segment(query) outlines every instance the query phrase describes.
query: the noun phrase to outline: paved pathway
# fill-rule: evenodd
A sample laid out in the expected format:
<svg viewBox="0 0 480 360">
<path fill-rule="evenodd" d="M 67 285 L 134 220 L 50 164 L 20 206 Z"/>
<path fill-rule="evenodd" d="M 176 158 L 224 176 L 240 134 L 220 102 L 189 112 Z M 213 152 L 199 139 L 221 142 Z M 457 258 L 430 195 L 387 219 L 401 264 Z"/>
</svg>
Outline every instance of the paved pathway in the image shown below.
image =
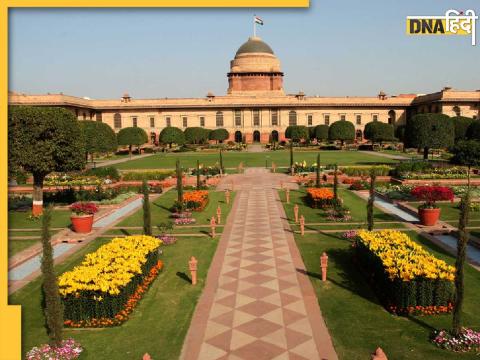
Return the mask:
<svg viewBox="0 0 480 360">
<path fill-rule="evenodd" d="M 411 158 L 407 156 L 399 155 L 384 153 L 377 151 L 360 151 L 358 152 L 367 154 L 371 155 L 374 155 L 386 158 L 397 160 L 411 160 Z"/>
<path fill-rule="evenodd" d="M 262 152 L 266 151 L 266 150 L 263 145 L 259 144 L 249 144 L 247 147 L 247 152 Z"/>
<path fill-rule="evenodd" d="M 267 173 L 265 169 L 249 168 L 244 176 L 236 176 L 234 180 L 237 193 L 233 207 L 208 274 L 207 285 L 197 306 L 183 350 L 181 358 L 186 360 L 235 359 L 255 360 L 270 359 L 338 359 L 324 323 L 313 288 L 307 276 L 302 272 L 305 268 L 291 233 L 284 230 L 288 225 L 282 205 L 275 190 L 281 182 L 286 181 L 286 175 Z"/>
</svg>

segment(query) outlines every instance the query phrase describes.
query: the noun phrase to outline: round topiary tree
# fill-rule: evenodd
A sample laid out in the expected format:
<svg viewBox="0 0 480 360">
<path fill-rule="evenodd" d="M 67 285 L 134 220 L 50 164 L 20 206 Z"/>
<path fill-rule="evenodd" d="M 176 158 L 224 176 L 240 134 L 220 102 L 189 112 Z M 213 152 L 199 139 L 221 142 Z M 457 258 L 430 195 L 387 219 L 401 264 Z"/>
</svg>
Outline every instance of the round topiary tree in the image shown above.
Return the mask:
<svg viewBox="0 0 480 360">
<path fill-rule="evenodd" d="M 317 140 L 317 141 L 322 142 L 328 140 L 329 136 L 329 126 L 327 125 L 317 125 L 315 128 L 315 136 Z"/>
<path fill-rule="evenodd" d="M 222 128 L 220 128 L 210 131 L 209 138 L 211 140 L 215 140 L 217 144 L 220 142 L 222 142 L 227 139 L 228 139 L 229 135 L 229 133 L 226 129 Z"/>
<path fill-rule="evenodd" d="M 117 147 L 117 138 L 114 132 L 110 126 L 104 123 L 96 121 L 80 121 L 79 123 L 85 143 L 85 155 L 87 160 L 89 154 L 93 163 L 94 154 L 112 152 L 116 151 Z"/>
<path fill-rule="evenodd" d="M 12 173 L 21 169 L 33 174 L 33 206 L 32 211 L 33 215 L 40 215 L 43 210 L 43 183 L 46 176 L 50 173 L 55 171 L 64 172 L 84 169 L 85 163 L 85 143 L 78 122 L 72 112 L 62 108 L 21 106 L 13 106 L 9 108 L 8 119 L 8 170 Z"/>
<path fill-rule="evenodd" d="M 372 146 L 377 142 L 381 144 L 385 141 L 391 141 L 395 139 L 394 134 L 394 129 L 393 125 L 376 121 L 372 121 L 365 125 L 364 133 L 364 137 L 372 142 Z"/>
<path fill-rule="evenodd" d="M 311 141 L 315 139 L 316 139 L 315 128 L 315 126 L 309 126 L 308 128 L 309 136 L 309 140 Z"/>
<path fill-rule="evenodd" d="M 462 116 L 455 116 L 457 117 L 452 117 L 452 120 L 454 124 L 455 132 L 455 143 L 462 140 L 466 140 L 467 138 L 467 132 L 471 124 L 475 121 L 474 119 Z"/>
<path fill-rule="evenodd" d="M 201 127 L 189 127 L 184 130 L 185 139 L 186 143 L 191 144 L 200 144 L 204 143 L 208 140 L 209 136 L 209 131 Z"/>
<path fill-rule="evenodd" d="M 467 130 L 466 135 L 467 139 L 476 140 L 480 140 L 480 121 L 478 120 L 474 120 L 470 125 Z"/>
<path fill-rule="evenodd" d="M 310 139 L 309 138 L 309 131 L 307 127 L 305 126 L 299 125 L 295 125 L 293 126 L 288 126 L 285 131 L 285 137 L 296 143 L 301 141 L 302 140 Z"/>
<path fill-rule="evenodd" d="M 142 128 L 136 127 L 128 127 L 120 130 L 117 135 L 117 139 L 118 145 L 123 145 L 129 147 L 129 154 L 131 158 L 132 152 L 132 148 L 135 144 L 139 149 L 139 146 L 148 142 L 148 137 L 146 132 Z"/>
<path fill-rule="evenodd" d="M 418 114 L 409 119 L 407 119 L 405 133 L 405 146 L 408 147 L 423 148 L 424 152 L 424 159 L 428 159 L 429 150 L 445 148 L 452 146 L 454 142 L 454 126 L 450 117 L 444 114 L 430 113 Z"/>
<path fill-rule="evenodd" d="M 185 136 L 181 129 L 180 129 L 176 127 L 165 127 L 160 133 L 159 137 L 159 141 L 164 144 L 168 144 L 171 149 L 172 145 L 172 144 L 183 145 L 185 142 Z"/>
<path fill-rule="evenodd" d="M 336 140 L 341 141 L 341 146 L 344 146 L 345 141 L 353 141 L 355 138 L 355 127 L 350 121 L 341 120 L 333 123 L 329 128 L 329 140 L 336 141 Z"/>
</svg>

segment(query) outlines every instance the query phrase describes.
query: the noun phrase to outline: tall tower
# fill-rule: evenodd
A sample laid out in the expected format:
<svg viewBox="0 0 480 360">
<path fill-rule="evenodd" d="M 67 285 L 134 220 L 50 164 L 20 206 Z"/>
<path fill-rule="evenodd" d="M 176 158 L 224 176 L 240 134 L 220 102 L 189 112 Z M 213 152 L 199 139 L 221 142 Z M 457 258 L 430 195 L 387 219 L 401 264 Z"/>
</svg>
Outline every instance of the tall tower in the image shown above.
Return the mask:
<svg viewBox="0 0 480 360">
<path fill-rule="evenodd" d="M 281 73 L 280 62 L 269 45 L 264 42 L 258 37 L 250 37 L 237 51 L 234 58 L 230 64 L 230 71 L 227 76 L 229 81 L 228 94 L 239 95 L 284 94 L 283 89 L 283 71 Z"/>
</svg>

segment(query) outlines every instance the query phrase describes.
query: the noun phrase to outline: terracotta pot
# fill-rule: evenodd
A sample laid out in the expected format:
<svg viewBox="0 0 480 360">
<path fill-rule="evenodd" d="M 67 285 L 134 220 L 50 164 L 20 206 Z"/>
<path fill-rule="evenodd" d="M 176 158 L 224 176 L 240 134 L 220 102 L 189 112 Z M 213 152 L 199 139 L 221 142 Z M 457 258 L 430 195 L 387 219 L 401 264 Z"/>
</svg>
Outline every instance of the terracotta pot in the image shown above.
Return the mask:
<svg viewBox="0 0 480 360">
<path fill-rule="evenodd" d="M 88 233 L 92 231 L 93 222 L 94 216 L 93 214 L 89 215 L 71 215 L 71 220 L 73 231 L 79 233 Z"/>
<path fill-rule="evenodd" d="M 427 208 L 425 209 L 419 209 L 418 212 L 420 223 L 425 226 L 434 226 L 437 222 L 440 216 L 440 208 Z"/>
</svg>

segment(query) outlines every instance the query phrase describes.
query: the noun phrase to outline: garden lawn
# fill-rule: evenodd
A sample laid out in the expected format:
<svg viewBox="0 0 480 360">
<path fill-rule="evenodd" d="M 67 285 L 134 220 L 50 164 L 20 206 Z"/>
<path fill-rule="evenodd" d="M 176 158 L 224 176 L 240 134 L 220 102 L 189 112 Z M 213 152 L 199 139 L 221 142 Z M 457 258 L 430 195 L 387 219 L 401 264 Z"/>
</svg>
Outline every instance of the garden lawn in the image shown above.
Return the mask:
<svg viewBox="0 0 480 360">
<path fill-rule="evenodd" d="M 324 223 L 329 222 L 326 217 L 324 209 L 315 209 L 308 206 L 305 199 L 306 195 L 306 188 L 301 188 L 298 190 L 290 190 L 290 204 L 284 204 L 286 213 L 289 221 L 294 222 L 294 214 L 293 209 L 295 204 L 298 204 L 299 208 L 299 214 L 305 216 L 305 223 Z M 349 222 L 355 222 L 366 223 L 366 201 L 356 195 L 349 190 L 339 187 L 339 195 L 344 201 L 344 205 L 350 209 L 352 218 Z M 374 208 L 374 219 L 377 221 L 398 221 L 397 219 L 387 214 L 376 208 Z M 285 202 L 285 192 L 280 190 L 280 198 Z M 384 224 L 377 224 L 376 228 L 385 228 Z M 350 228 L 359 228 L 358 223 Z M 343 223 L 348 225 L 348 222 Z"/>
<path fill-rule="evenodd" d="M 475 354 L 459 354 L 439 349 L 428 341 L 432 329 L 451 328 L 452 315 L 444 315 L 417 317 L 402 317 L 391 315 L 381 305 L 365 279 L 352 261 L 352 250 L 350 242 L 341 238 L 340 234 L 308 234 L 303 237 L 295 235 L 296 241 L 319 301 L 321 311 L 333 340 L 335 348 L 341 360 L 366 360 L 377 347 L 381 347 L 389 359 L 401 360 L 422 359 L 448 360 L 479 359 Z M 467 265 L 465 279 L 464 325 L 480 331 L 480 316 L 478 295 L 480 291 L 480 279 L 478 271 Z M 454 264 L 454 258 L 435 245 L 413 233 L 409 233 L 412 238 L 437 257 L 445 260 L 450 264 Z M 324 251 L 329 255 L 328 282 L 322 282 L 319 272 L 319 258 Z"/>
<path fill-rule="evenodd" d="M 9 258 L 14 255 L 23 250 L 39 242 L 39 240 L 35 240 L 31 239 L 33 240 L 9 240 L 8 245 L 8 254 Z"/>
<path fill-rule="evenodd" d="M 176 244 L 162 247 L 163 253 L 160 258 L 164 261 L 165 267 L 133 312 L 129 320 L 120 327 L 88 330 L 65 330 L 64 338 L 72 337 L 81 343 L 85 350 L 80 359 L 85 360 L 108 359 L 141 359 L 144 353 L 148 352 L 155 360 L 169 360 L 178 358 L 198 299 L 201 293 L 209 266 L 217 245 L 217 240 L 193 238 L 180 238 Z M 10 296 L 10 304 L 22 304 L 22 359 L 26 352 L 34 346 L 47 342 L 47 339 L 41 307 L 41 280 L 37 279 L 22 289 Z M 55 267 L 58 275 L 78 264 L 86 253 L 93 252 L 101 245 L 111 240 L 99 238 L 61 264 Z M 193 287 L 188 280 L 188 260 L 192 254 L 198 259 L 198 283 Z"/>
<path fill-rule="evenodd" d="M 192 212 L 192 217 L 196 218 L 196 225 L 209 225 L 211 217 L 216 215 L 217 206 L 220 205 L 222 212 L 222 219 L 224 224 L 233 203 L 235 197 L 235 193 L 231 192 L 230 204 L 228 206 L 225 201 L 225 195 L 223 191 L 209 191 L 209 202 L 203 211 L 199 212 Z M 173 205 L 177 198 L 177 191 L 172 189 L 159 197 L 151 203 L 152 229 L 155 233 L 159 233 L 158 226 L 163 223 L 172 222 L 170 209 Z M 128 227 L 141 227 L 143 223 L 143 210 L 142 208 L 116 225 L 117 228 Z M 196 227 L 192 228 L 179 225 L 174 227 L 173 233 L 177 232 L 198 233 L 202 233 L 211 231 L 208 227 Z M 141 230 L 129 229 L 121 230 L 132 234 L 141 233 Z M 105 234 L 110 234 L 114 231 L 118 233 L 118 229 L 109 231 Z M 221 233 L 222 227 L 217 227 L 218 233 Z"/>
<path fill-rule="evenodd" d="M 119 169 L 174 169 L 176 160 L 180 159 L 182 166 L 192 168 L 196 166 L 197 159 L 206 166 L 212 166 L 219 162 L 219 157 L 218 153 L 186 152 L 188 153 L 175 153 L 159 154 L 114 165 Z M 242 161 L 245 167 L 264 167 L 267 160 L 267 166 L 271 166 L 272 160 L 277 166 L 284 167 L 289 167 L 289 151 L 285 150 L 258 153 L 240 152 L 223 152 L 223 162 L 225 167 L 230 168 L 236 168 Z M 320 151 L 321 157 L 321 164 L 325 165 L 336 163 L 339 165 L 367 165 L 389 163 L 394 163 L 398 161 L 379 156 L 353 151 Z M 318 151 L 299 151 L 294 153 L 294 161 L 307 161 L 308 164 L 316 162 Z"/>
<path fill-rule="evenodd" d="M 8 214 L 8 225 L 9 229 L 41 229 L 41 218 L 33 220 L 29 219 L 31 212 L 9 211 Z M 71 212 L 68 210 L 61 210 L 56 209 L 52 211 L 51 228 L 63 228 L 67 227 L 70 223 L 70 218 Z"/>
</svg>

